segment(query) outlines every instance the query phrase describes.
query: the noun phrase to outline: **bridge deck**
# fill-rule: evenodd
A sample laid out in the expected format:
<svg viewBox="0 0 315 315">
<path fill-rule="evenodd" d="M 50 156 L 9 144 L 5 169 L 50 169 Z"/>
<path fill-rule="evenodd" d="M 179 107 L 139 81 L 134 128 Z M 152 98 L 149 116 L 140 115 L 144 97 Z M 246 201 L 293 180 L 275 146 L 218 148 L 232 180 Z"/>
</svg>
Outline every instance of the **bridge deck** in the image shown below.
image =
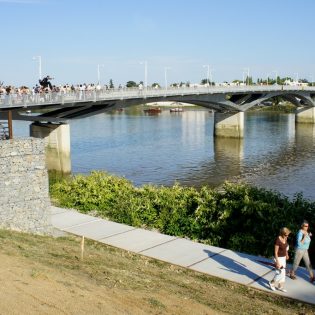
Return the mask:
<svg viewBox="0 0 315 315">
<path fill-rule="evenodd" d="M 0 96 L 0 110 L 23 106 L 39 106 L 57 104 L 96 102 L 102 100 L 106 101 L 115 100 L 137 99 L 160 98 L 165 98 L 173 96 L 218 94 L 257 93 L 264 93 L 286 91 L 295 92 L 308 91 L 315 92 L 315 87 L 283 86 L 273 85 L 271 86 L 250 86 L 204 87 L 197 87 L 161 88 L 156 89 L 152 88 L 145 89 L 131 88 L 111 89 L 96 91 L 77 91 L 70 93 L 56 92 L 44 93 L 40 93 L 32 95 L 22 94 L 23 95 L 13 94 Z"/>
<path fill-rule="evenodd" d="M 58 92 L 44 93 L 40 93 L 32 95 L 23 94 L 23 95 L 14 94 L 4 95 L 0 96 L 0 119 L 6 119 L 5 112 L 12 111 L 12 120 L 45 121 L 58 122 L 78 118 L 91 116 L 108 110 L 153 102 L 166 101 L 171 101 L 184 102 L 205 107 L 219 111 L 246 111 L 251 107 L 274 96 L 282 96 L 298 106 L 314 106 L 315 92 L 315 87 L 285 86 L 274 85 L 272 86 L 226 86 L 215 87 L 211 86 L 168 88 L 147 88 L 143 89 L 133 88 L 112 89 L 96 91 L 75 91 L 71 93 Z"/>
</svg>

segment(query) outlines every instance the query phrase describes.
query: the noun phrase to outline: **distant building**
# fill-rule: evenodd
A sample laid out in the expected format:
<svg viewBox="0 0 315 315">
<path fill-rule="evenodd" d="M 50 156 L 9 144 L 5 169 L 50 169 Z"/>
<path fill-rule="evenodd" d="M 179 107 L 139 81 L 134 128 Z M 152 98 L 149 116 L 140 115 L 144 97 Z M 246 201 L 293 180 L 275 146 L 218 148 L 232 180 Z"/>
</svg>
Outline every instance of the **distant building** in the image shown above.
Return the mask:
<svg viewBox="0 0 315 315">
<path fill-rule="evenodd" d="M 301 86 L 305 87 L 308 86 L 308 83 L 296 81 L 286 80 L 284 81 L 284 85 L 297 86 Z"/>
</svg>

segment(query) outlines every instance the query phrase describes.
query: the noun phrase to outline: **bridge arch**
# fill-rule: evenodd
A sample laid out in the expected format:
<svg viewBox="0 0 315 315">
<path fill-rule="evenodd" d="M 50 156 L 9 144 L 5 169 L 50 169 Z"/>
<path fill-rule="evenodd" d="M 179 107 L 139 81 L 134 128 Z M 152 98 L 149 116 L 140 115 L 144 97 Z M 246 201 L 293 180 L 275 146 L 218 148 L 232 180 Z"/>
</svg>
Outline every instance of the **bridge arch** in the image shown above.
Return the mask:
<svg viewBox="0 0 315 315">
<path fill-rule="evenodd" d="M 261 96 L 254 100 L 250 102 L 245 102 L 245 103 L 240 106 L 242 106 L 244 111 L 246 111 L 260 103 L 268 100 L 269 99 L 276 97 L 281 97 L 286 100 L 288 101 L 297 107 L 315 107 L 315 101 L 314 96 L 310 93 L 294 91 L 295 92 L 287 91 L 280 91 L 278 92 L 273 92 L 261 95 Z"/>
</svg>

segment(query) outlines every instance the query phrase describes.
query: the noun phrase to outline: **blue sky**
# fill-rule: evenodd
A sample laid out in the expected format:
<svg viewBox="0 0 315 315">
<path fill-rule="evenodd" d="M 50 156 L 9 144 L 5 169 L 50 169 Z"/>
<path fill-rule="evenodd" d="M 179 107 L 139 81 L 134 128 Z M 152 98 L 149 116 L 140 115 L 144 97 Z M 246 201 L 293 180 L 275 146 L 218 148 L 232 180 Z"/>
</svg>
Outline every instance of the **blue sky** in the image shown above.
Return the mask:
<svg viewBox="0 0 315 315">
<path fill-rule="evenodd" d="M 225 80 L 241 79 L 244 68 L 249 68 L 253 78 L 270 76 L 274 76 L 276 71 L 281 76 L 297 76 L 310 80 L 311 76 L 315 76 L 315 44 L 314 39 L 315 21 L 314 17 L 315 7 L 315 0 L 196 0 L 192 1 L 166 0 L 153 1 L 149 0 L 120 1 L 94 0 L 0 0 L 0 11 L 2 31 L 0 51 L 0 80 L 7 84 L 22 85 L 33 85 L 37 82 L 38 72 L 38 62 L 31 57 L 39 55 L 42 57 L 42 73 L 55 77 L 54 83 L 59 84 L 64 83 L 97 82 L 97 65 L 101 63 L 101 81 L 106 84 L 111 77 L 115 84 L 124 84 L 129 80 L 139 81 L 144 80 L 144 66 L 141 61 L 148 60 L 148 83 L 158 82 L 164 85 L 164 68 L 168 66 L 168 82 L 188 81 L 197 82 L 206 77 L 206 68 L 202 66 L 209 63 L 213 71 L 213 79 L 218 82 Z"/>
</svg>

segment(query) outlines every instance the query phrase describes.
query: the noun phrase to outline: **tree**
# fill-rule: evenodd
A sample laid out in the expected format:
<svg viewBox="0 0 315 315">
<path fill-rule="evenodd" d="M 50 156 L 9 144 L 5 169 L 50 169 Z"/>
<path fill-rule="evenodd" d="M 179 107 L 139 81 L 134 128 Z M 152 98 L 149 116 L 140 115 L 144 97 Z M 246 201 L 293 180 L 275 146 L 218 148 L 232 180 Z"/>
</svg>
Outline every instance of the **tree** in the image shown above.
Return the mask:
<svg viewBox="0 0 315 315">
<path fill-rule="evenodd" d="M 161 87 L 159 83 L 154 83 L 150 86 L 152 86 L 152 88 L 160 88 Z"/>
<path fill-rule="evenodd" d="M 203 85 L 205 85 L 209 83 L 208 79 L 202 79 L 200 84 Z"/>
<path fill-rule="evenodd" d="M 306 79 L 300 79 L 299 82 L 304 83 L 308 83 L 310 82 Z"/>
<path fill-rule="evenodd" d="M 126 87 L 128 88 L 137 87 L 138 86 L 136 82 L 134 81 L 129 81 L 126 83 Z"/>
<path fill-rule="evenodd" d="M 215 85 L 215 83 L 210 81 L 211 80 L 206 79 L 202 79 L 200 84 L 203 85 L 209 84 L 210 85 Z"/>
<path fill-rule="evenodd" d="M 110 78 L 109 84 L 109 88 L 114 88 L 113 80 L 111 79 Z"/>
<path fill-rule="evenodd" d="M 249 76 L 247 76 L 244 83 L 247 85 L 253 85 L 253 80 L 251 76 L 247 77 Z"/>
</svg>

